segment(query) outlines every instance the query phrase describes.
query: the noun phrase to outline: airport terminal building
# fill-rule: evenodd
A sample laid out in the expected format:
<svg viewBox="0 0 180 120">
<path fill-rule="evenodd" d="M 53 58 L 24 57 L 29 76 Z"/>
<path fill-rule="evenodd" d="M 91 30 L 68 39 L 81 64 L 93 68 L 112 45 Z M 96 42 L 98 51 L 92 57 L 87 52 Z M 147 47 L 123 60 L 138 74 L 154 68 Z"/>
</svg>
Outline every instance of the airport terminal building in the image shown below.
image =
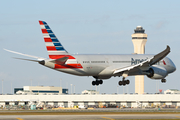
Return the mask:
<svg viewBox="0 0 180 120">
<path fill-rule="evenodd" d="M 30 94 L 39 95 L 47 95 L 62 94 L 68 94 L 68 89 L 62 89 L 62 87 L 47 86 L 25 86 L 22 88 L 14 88 L 14 94 L 23 95 L 32 95 Z"/>
<path fill-rule="evenodd" d="M 62 89 L 62 87 L 46 86 L 25 86 L 22 88 L 16 88 L 13 90 L 17 93 L 13 95 L 0 95 L 0 106 L 17 105 L 29 105 L 27 106 L 34 105 L 40 106 L 45 105 L 63 107 L 67 108 L 79 105 L 88 106 L 90 105 L 101 106 L 110 104 L 115 105 L 119 107 L 135 107 L 133 108 L 142 107 L 152 107 L 166 105 L 180 106 L 180 91 L 176 89 L 169 89 L 160 94 L 100 94 L 94 90 L 85 90 L 80 94 L 66 94 L 68 93 L 68 89 Z"/>
<path fill-rule="evenodd" d="M 34 103 L 39 104 L 40 104 L 63 107 L 67 108 L 68 107 L 72 107 L 78 105 L 84 105 L 86 106 L 91 105 L 95 105 L 114 104 L 118 106 L 119 107 L 123 106 L 126 107 L 152 107 L 152 105 L 169 105 L 180 106 L 180 94 L 146 94 L 142 95 L 134 94 L 94 94 L 90 95 L 82 94 L 75 94 L 71 95 L 65 94 L 54 95 L 50 94 L 52 95 L 0 95 L 0 106 L 11 105 L 30 105 Z"/>
</svg>

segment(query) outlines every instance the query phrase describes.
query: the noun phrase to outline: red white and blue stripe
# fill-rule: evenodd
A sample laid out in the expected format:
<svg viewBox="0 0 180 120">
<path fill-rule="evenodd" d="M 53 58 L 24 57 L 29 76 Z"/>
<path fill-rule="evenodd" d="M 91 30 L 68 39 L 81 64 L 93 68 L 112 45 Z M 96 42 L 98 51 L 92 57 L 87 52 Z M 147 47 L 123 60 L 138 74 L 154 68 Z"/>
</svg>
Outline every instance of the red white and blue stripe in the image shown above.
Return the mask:
<svg viewBox="0 0 180 120">
<path fill-rule="evenodd" d="M 56 59 L 61 57 L 63 57 L 58 55 L 68 55 L 68 53 L 64 48 L 55 35 L 48 25 L 45 21 L 39 21 L 39 25 L 40 24 L 44 39 L 46 46 L 49 56 L 49 58 L 54 59 Z"/>
<path fill-rule="evenodd" d="M 78 69 L 82 68 L 81 64 L 77 62 L 77 60 L 67 52 L 59 41 L 53 32 L 45 21 L 39 21 L 39 23 L 41 27 L 42 32 L 46 46 L 49 56 L 50 59 L 58 59 L 64 57 L 68 57 L 68 59 L 66 63 L 67 64 L 62 65 L 56 64 L 54 65 L 54 69 L 75 69 L 79 68 Z"/>
</svg>

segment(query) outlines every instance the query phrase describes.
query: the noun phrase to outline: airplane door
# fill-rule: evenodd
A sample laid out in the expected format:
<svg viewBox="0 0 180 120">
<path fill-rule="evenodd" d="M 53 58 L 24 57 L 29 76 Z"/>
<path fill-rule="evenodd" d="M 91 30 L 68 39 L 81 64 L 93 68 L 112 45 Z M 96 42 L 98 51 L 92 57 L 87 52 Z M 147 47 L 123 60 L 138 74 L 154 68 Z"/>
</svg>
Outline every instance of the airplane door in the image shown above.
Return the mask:
<svg viewBox="0 0 180 120">
<path fill-rule="evenodd" d="M 77 67 L 81 67 L 81 65 L 77 60 Z"/>
<path fill-rule="evenodd" d="M 106 56 L 105 61 L 107 66 L 109 66 L 109 60 Z"/>
</svg>

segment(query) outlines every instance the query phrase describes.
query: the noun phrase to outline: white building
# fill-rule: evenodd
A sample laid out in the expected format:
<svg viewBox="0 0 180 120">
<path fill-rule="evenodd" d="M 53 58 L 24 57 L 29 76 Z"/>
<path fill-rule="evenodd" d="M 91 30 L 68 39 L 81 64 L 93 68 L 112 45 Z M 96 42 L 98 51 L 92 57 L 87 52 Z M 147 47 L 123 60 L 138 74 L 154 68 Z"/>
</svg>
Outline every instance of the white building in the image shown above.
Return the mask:
<svg viewBox="0 0 180 120">
<path fill-rule="evenodd" d="M 115 104 L 120 107 L 122 106 L 131 107 L 136 107 L 139 105 L 141 105 L 143 107 L 147 107 L 159 105 L 169 105 L 180 106 L 180 94 L 146 94 L 142 95 L 136 94 L 124 94 L 126 95 L 120 94 L 105 94 L 85 95 L 81 94 L 77 95 L 68 95 L 62 94 L 64 95 L 0 95 L 0 106 L 11 105 L 27 105 L 34 101 L 38 101 L 39 103 L 43 103 L 46 105 L 53 105 L 58 106 L 69 107 L 77 105 L 85 105 L 83 106 L 92 105 L 98 105 L 111 104 Z"/>
<path fill-rule="evenodd" d="M 16 94 L 43 94 L 41 95 L 45 94 L 43 95 L 50 94 L 62 94 L 62 87 L 47 86 L 23 86 L 23 91 L 21 90 L 22 91 L 17 91 Z"/>
<path fill-rule="evenodd" d="M 85 90 L 81 92 L 83 93 L 81 94 L 89 94 L 87 95 L 95 94 L 99 94 L 99 92 L 95 90 Z"/>
<path fill-rule="evenodd" d="M 169 89 L 165 91 L 164 90 L 164 94 L 180 94 L 180 91 L 177 89 Z"/>
</svg>

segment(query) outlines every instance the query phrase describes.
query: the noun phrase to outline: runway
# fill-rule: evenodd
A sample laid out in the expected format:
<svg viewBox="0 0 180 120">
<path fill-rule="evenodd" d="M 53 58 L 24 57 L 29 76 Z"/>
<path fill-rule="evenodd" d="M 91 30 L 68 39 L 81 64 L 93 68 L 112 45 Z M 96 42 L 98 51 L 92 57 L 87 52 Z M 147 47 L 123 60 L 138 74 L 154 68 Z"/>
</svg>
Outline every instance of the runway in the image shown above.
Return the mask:
<svg viewBox="0 0 180 120">
<path fill-rule="evenodd" d="M 95 115 L 91 114 L 93 115 L 2 115 L 0 116 L 0 120 L 113 120 L 130 119 L 161 119 L 178 119 L 180 120 L 180 114 L 115 114 L 105 115 L 101 114 L 99 115 Z"/>
</svg>

